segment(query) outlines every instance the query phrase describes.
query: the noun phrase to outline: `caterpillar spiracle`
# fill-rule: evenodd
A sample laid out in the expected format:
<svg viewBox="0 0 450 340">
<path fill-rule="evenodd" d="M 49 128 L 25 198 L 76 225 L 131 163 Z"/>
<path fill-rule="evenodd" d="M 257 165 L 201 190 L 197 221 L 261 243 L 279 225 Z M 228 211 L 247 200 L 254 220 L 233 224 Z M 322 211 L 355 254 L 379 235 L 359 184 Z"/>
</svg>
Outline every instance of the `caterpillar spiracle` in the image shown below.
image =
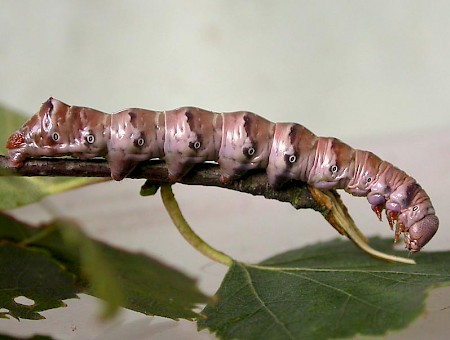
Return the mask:
<svg viewBox="0 0 450 340">
<path fill-rule="evenodd" d="M 335 138 L 318 137 L 302 125 L 294 123 L 273 123 L 251 112 L 216 113 L 193 107 L 185 107 L 162 112 L 134 108 L 126 109 L 114 114 L 108 114 L 89 108 L 69 105 L 50 97 L 41 107 L 39 111 L 7 140 L 11 167 L 20 167 L 26 159 L 32 157 L 69 155 L 83 159 L 101 156 L 107 159 L 113 180 L 122 180 L 142 161 L 155 158 L 165 159 L 171 181 L 176 181 L 183 177 L 195 164 L 214 160 L 220 165 L 223 181 L 232 181 L 252 169 L 262 168 L 266 170 L 270 186 L 279 188 L 290 179 L 300 180 L 320 189 L 343 189 L 354 196 L 366 196 L 373 210 L 380 220 L 384 208 L 391 228 L 396 225 L 396 237 L 403 232 L 406 246 L 411 252 L 417 252 L 431 239 L 438 229 L 439 222 L 429 197 L 419 184 L 404 172 L 370 152 L 355 149 Z"/>
</svg>

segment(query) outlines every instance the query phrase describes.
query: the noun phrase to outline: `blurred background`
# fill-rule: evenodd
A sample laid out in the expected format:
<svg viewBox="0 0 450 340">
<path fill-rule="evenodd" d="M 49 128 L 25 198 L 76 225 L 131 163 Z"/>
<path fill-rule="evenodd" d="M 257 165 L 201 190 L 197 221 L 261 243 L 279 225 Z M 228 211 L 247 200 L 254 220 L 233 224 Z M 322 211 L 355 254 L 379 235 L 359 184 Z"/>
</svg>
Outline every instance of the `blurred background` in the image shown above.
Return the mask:
<svg viewBox="0 0 450 340">
<path fill-rule="evenodd" d="M 258 0 L 236 1 L 225 0 L 113 1 L 24 1 L 2 0 L 0 4 L 0 102 L 31 116 L 50 95 L 72 105 L 88 106 L 111 113 L 126 107 L 140 107 L 161 110 L 190 105 L 217 111 L 249 110 L 275 121 L 292 121 L 303 124 L 318 135 L 339 137 L 357 148 L 370 150 L 408 172 L 420 182 L 432 198 L 441 221 L 441 229 L 426 250 L 448 250 L 450 214 L 445 203 L 449 185 L 450 109 L 450 1 L 278 1 Z M 77 218 L 93 236 L 119 246 L 148 253 L 198 278 L 201 289 L 213 295 L 227 269 L 204 258 L 183 241 L 172 226 L 158 197 L 139 198 L 140 181 L 125 180 L 121 183 L 107 183 L 46 199 L 65 216 Z M 218 189 L 177 185 L 174 190 L 186 216 L 198 233 L 214 246 L 243 261 L 255 262 L 286 250 L 337 237 L 320 215 L 310 211 L 296 211 L 288 205 Z M 1 331 L 23 336 L 39 332 L 62 338 L 86 339 L 123 337 L 168 339 L 173 338 L 213 339 L 207 332 L 197 333 L 194 324 L 147 317 L 126 310 L 113 322 L 101 324 L 96 317 L 98 310 L 95 299 L 83 295 L 80 300 L 68 301 L 69 307 L 44 313 L 47 320 L 40 322 L 30 321 L 0 320 Z M 450 318 L 450 309 L 441 310 L 450 290 L 435 291 L 427 306 L 428 314 L 402 333 L 389 335 L 394 339 L 423 334 L 445 334 Z M 365 234 L 393 237 L 386 223 L 379 224 L 366 201 L 343 194 L 351 213 Z M 17 216 L 36 222 L 52 218 L 40 204 L 16 210 Z"/>
</svg>

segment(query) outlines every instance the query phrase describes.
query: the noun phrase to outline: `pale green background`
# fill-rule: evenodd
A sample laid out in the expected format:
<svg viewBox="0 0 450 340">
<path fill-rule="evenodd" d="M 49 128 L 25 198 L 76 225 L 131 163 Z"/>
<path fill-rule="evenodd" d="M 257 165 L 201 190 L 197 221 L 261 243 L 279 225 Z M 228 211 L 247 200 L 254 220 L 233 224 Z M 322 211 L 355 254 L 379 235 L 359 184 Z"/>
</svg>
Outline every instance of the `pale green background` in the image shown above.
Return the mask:
<svg viewBox="0 0 450 340">
<path fill-rule="evenodd" d="M 441 229 L 427 250 L 448 249 L 450 242 L 448 205 L 450 129 L 450 2 L 446 1 L 160 1 L 12 1 L 0 0 L 0 101 L 31 115 L 49 95 L 71 104 L 90 106 L 109 112 L 132 106 L 164 110 L 185 105 L 194 105 L 217 111 L 250 110 L 275 121 L 293 121 L 304 124 L 317 134 L 338 136 L 356 147 L 372 150 L 414 175 L 430 194 L 441 219 Z M 64 216 L 76 217 L 91 235 L 119 246 L 152 254 L 200 279 L 200 285 L 207 293 L 214 293 L 226 269 L 204 258 L 189 247 L 174 230 L 157 198 L 142 200 L 137 194 L 141 181 L 126 181 L 88 188 L 46 200 Z M 336 237 L 336 233 L 315 213 L 307 211 L 298 212 L 286 205 L 218 189 L 177 186 L 175 191 L 188 218 L 203 237 L 214 245 L 239 259 L 253 262 L 285 250 Z M 11 334 L 50 333 L 60 338 L 88 339 L 119 338 L 139 339 L 210 338 L 207 333 L 197 334 L 193 326 L 185 322 L 177 325 L 169 321 L 149 318 L 125 311 L 118 320 L 106 325 L 95 319 L 97 308 L 92 298 L 84 297 L 79 301 L 69 301 L 69 309 L 46 312 L 47 321 L 40 322 L 0 320 L 0 329 Z M 433 294 L 426 316 L 406 331 L 391 336 L 398 339 L 420 336 L 445 336 L 450 319 L 449 289 Z M 346 194 L 345 199 L 358 224 L 367 235 L 393 236 L 387 226 L 377 222 L 364 199 L 349 198 Z M 33 221 L 49 218 L 41 204 L 17 211 L 18 216 Z"/>
<path fill-rule="evenodd" d="M 184 105 L 196 105 L 220 111 L 243 109 L 255 111 L 274 120 L 288 120 L 302 123 L 321 134 L 342 136 L 393 133 L 393 139 L 401 139 L 401 132 L 450 124 L 448 91 L 450 83 L 450 26 L 449 22 L 450 2 L 444 1 L 146 1 L 2 1 L 0 16 L 1 37 L 0 100 L 15 107 L 31 113 L 50 95 L 73 104 L 88 105 L 113 112 L 125 106 L 140 106 L 159 109 L 167 109 Z"/>
</svg>

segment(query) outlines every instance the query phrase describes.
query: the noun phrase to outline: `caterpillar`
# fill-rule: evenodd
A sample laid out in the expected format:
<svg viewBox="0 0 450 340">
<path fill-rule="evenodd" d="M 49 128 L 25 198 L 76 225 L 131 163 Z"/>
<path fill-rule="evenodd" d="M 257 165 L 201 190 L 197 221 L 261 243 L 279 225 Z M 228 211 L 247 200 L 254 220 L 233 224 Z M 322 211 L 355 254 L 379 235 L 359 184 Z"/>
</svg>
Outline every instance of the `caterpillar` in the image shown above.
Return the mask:
<svg viewBox="0 0 450 340">
<path fill-rule="evenodd" d="M 114 114 L 108 114 L 87 107 L 71 106 L 50 97 L 33 116 L 18 130 L 9 137 L 6 146 L 9 150 L 9 162 L 12 167 L 21 167 L 27 158 L 33 157 L 70 155 L 82 159 L 101 157 L 107 158 L 113 180 L 122 180 L 142 161 L 155 158 L 164 159 L 168 169 L 170 180 L 174 182 L 182 178 L 195 164 L 215 160 L 221 168 L 221 180 L 225 182 L 233 181 L 253 169 L 266 169 L 269 183 L 273 188 L 278 189 L 289 180 L 300 180 L 320 189 L 342 189 L 355 196 L 366 196 L 373 210 L 380 220 L 384 209 L 391 229 L 395 226 L 395 240 L 403 233 L 406 246 L 411 252 L 417 252 L 431 239 L 438 229 L 439 222 L 429 196 L 415 180 L 404 172 L 370 152 L 355 149 L 336 138 L 318 137 L 302 125 L 294 123 L 273 123 L 253 113 L 244 111 L 227 113 L 216 113 L 193 107 L 183 107 L 169 111 L 154 111 L 136 108 L 126 109 Z"/>
</svg>

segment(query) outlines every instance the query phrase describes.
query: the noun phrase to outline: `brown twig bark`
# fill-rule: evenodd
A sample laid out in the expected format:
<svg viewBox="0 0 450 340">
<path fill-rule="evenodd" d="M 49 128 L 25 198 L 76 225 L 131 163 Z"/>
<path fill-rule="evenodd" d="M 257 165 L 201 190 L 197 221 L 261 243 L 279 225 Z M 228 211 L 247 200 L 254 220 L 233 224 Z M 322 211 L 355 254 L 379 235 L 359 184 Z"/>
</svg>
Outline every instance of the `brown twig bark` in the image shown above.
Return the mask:
<svg viewBox="0 0 450 340">
<path fill-rule="evenodd" d="M 407 263 L 415 263 L 410 259 L 400 258 L 378 252 L 369 246 L 367 240 L 354 223 L 339 195 L 335 190 L 320 191 L 298 181 L 293 181 L 280 190 L 271 189 L 264 171 L 251 172 L 241 179 L 226 184 L 220 181 L 220 169 L 217 164 L 203 163 L 197 165 L 183 178 L 178 182 L 189 185 L 216 186 L 241 192 L 289 203 L 297 209 L 313 209 L 321 213 L 324 217 L 339 233 L 348 237 L 359 247 L 372 256 L 386 260 Z M 11 168 L 6 157 L 0 155 L 0 175 L 40 176 L 101 177 L 110 177 L 110 171 L 107 163 L 104 159 L 82 160 L 67 158 L 44 158 L 27 160 L 21 169 Z M 159 186 L 170 183 L 167 168 L 162 161 L 148 161 L 142 163 L 127 177 L 147 179 L 146 185 Z"/>
<path fill-rule="evenodd" d="M 217 164 L 203 163 L 197 165 L 183 178 L 178 182 L 189 185 L 215 186 L 264 197 L 290 203 L 297 209 L 310 208 L 326 214 L 326 209 L 313 198 L 305 183 L 299 182 L 293 182 L 283 190 L 274 190 L 269 186 L 266 175 L 263 171 L 252 172 L 250 175 L 229 184 L 224 183 L 220 181 L 220 169 Z M 10 167 L 7 157 L 0 156 L 0 171 L 9 175 L 34 176 L 44 176 L 57 177 L 61 176 L 80 177 L 110 177 L 110 171 L 107 163 L 104 159 L 82 160 L 70 158 L 44 158 L 27 160 L 23 167 L 15 169 Z M 127 178 L 146 179 L 149 184 L 157 185 L 170 184 L 167 168 L 164 162 L 158 161 L 147 161 L 140 164 Z"/>
</svg>

